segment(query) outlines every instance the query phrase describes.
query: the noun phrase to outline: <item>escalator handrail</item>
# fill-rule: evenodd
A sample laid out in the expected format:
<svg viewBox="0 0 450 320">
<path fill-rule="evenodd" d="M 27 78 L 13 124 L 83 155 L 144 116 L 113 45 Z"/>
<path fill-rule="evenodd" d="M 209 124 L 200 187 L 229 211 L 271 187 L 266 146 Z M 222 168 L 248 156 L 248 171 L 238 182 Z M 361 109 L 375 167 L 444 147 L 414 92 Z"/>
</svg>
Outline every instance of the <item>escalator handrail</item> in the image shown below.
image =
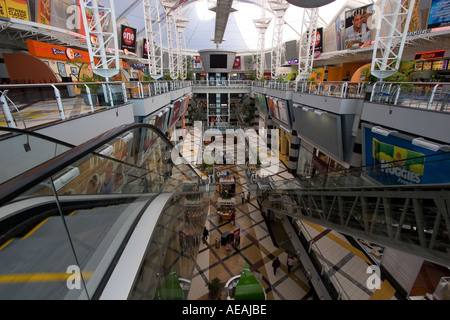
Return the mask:
<svg viewBox="0 0 450 320">
<path fill-rule="evenodd" d="M 62 154 L 46 162 L 11 179 L 0 185 L 0 206 L 12 200 L 34 186 L 45 181 L 65 168 L 101 147 L 110 141 L 116 138 L 126 132 L 134 129 L 143 128 L 147 128 L 153 130 L 156 134 L 173 148 L 173 143 L 156 127 L 150 124 L 134 123 L 119 126 L 108 131 L 78 146 L 76 146 Z M 203 183 L 202 179 L 198 178 L 199 183 Z M 196 170 L 191 170 L 197 175 Z"/>
</svg>

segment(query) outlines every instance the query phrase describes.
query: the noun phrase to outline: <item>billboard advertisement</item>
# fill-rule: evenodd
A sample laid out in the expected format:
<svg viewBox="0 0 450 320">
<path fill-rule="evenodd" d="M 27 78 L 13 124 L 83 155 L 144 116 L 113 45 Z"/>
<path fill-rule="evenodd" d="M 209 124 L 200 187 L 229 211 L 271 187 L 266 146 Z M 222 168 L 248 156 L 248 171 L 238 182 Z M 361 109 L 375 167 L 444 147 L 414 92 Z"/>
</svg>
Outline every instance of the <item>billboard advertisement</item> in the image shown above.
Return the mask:
<svg viewBox="0 0 450 320">
<path fill-rule="evenodd" d="M 201 58 L 200 56 L 194 56 L 193 59 L 193 68 L 196 69 L 202 69 L 202 65 Z"/>
<path fill-rule="evenodd" d="M 268 114 L 268 110 L 266 100 L 265 95 L 257 93 L 255 93 L 256 98 L 255 101 L 256 105 L 260 111 L 266 114 Z"/>
<path fill-rule="evenodd" d="M 366 166 L 376 166 L 367 171 L 368 175 L 385 185 L 407 185 L 448 183 L 450 180 L 450 170 L 442 170 L 449 162 L 450 158 L 449 154 L 434 151 L 412 144 L 412 141 L 392 134 L 387 136 L 372 132 L 371 128 L 365 127 L 364 132 L 365 153 L 364 156 Z"/>
<path fill-rule="evenodd" d="M 270 97 L 267 97 L 268 104 L 270 112 L 270 114 L 272 117 L 289 126 L 290 125 L 288 108 L 287 103 L 285 100 L 278 99 Z"/>
<path fill-rule="evenodd" d="M 359 48 L 363 45 L 369 43 L 375 35 L 375 29 L 372 36 L 372 31 L 369 27 L 367 23 L 370 18 L 371 18 L 373 10 L 373 5 L 369 5 L 352 10 L 345 11 L 345 20 L 344 43 L 344 49 Z"/>
<path fill-rule="evenodd" d="M 149 51 L 148 46 L 148 42 L 146 38 L 143 38 L 143 43 L 142 56 L 144 59 L 148 59 L 148 55 Z"/>
<path fill-rule="evenodd" d="M 450 0 L 432 0 L 429 12 L 428 21 L 428 28 L 434 28 L 439 27 L 446 26 L 450 25 Z"/>
<path fill-rule="evenodd" d="M 169 124 L 168 129 L 169 130 L 172 128 L 175 123 L 179 120 L 181 113 L 182 104 L 182 100 L 177 100 L 171 109 L 171 115 Z"/>
<path fill-rule="evenodd" d="M 3 12 L 2 16 L 10 18 L 14 18 L 24 20 L 30 20 L 28 4 L 28 0 L 5 0 L 1 2 L 1 8 L 0 12 Z"/>
<path fill-rule="evenodd" d="M 241 58 L 240 56 L 236 56 L 234 60 L 233 67 L 232 69 L 241 69 Z"/>
<path fill-rule="evenodd" d="M 121 26 L 121 50 L 128 50 L 129 52 L 136 53 L 136 29 L 128 26 L 122 25 Z"/>
</svg>

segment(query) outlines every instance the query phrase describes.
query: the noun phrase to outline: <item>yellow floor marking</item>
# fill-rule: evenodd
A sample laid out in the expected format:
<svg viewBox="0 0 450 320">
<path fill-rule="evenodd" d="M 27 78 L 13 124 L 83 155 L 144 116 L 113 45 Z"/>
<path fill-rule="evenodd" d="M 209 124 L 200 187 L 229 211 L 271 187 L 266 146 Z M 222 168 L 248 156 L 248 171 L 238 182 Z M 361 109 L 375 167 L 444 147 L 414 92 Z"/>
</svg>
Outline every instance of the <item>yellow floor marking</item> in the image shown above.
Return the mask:
<svg viewBox="0 0 450 320">
<path fill-rule="evenodd" d="M 370 300 L 390 300 L 394 295 L 396 291 L 386 279 L 385 281 L 383 281 L 380 287 L 380 289 L 377 289 L 374 293 L 369 299 Z"/>
<path fill-rule="evenodd" d="M 27 234 L 22 238 L 25 239 L 32 235 L 35 231 L 45 223 L 50 217 L 49 217 L 45 219 L 35 227 Z"/>
<path fill-rule="evenodd" d="M 76 212 L 76 210 L 75 210 L 68 215 L 69 216 L 71 216 L 75 214 Z"/>
<path fill-rule="evenodd" d="M 65 281 L 73 274 L 62 272 L 57 272 L 53 273 L 40 273 L 18 274 L 12 274 L 0 275 L 0 283 L 14 283 L 37 282 L 54 282 Z M 82 272 L 82 276 L 86 279 L 90 278 L 94 272 Z"/>
<path fill-rule="evenodd" d="M 1 246 L 0 247 L 0 251 L 4 249 L 7 245 L 13 241 L 15 239 L 11 239 L 6 242 Z"/>
<path fill-rule="evenodd" d="M 325 236 L 327 237 L 346 249 L 366 262 L 370 265 L 372 265 L 372 262 L 366 257 L 364 253 L 345 241 L 330 232 Z M 304 224 L 305 223 L 316 230 L 320 233 L 324 232 L 325 230 L 326 229 L 316 225 L 303 220 Z"/>
</svg>

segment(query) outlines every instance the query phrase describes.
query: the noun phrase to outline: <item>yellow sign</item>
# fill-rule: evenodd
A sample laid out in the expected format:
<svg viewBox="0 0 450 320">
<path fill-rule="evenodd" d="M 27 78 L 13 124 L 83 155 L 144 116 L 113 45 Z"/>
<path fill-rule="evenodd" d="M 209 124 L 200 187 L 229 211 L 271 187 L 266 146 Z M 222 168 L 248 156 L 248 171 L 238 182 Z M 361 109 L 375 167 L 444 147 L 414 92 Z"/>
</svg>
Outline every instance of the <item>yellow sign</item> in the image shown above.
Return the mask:
<svg viewBox="0 0 450 320">
<path fill-rule="evenodd" d="M 5 0 L 0 0 L 0 17 L 7 17 L 7 11 L 6 7 Z"/>
<path fill-rule="evenodd" d="M 14 18 L 24 20 L 29 20 L 28 0 L 5 0 L 7 11 L 7 17 L 10 18 Z"/>
</svg>

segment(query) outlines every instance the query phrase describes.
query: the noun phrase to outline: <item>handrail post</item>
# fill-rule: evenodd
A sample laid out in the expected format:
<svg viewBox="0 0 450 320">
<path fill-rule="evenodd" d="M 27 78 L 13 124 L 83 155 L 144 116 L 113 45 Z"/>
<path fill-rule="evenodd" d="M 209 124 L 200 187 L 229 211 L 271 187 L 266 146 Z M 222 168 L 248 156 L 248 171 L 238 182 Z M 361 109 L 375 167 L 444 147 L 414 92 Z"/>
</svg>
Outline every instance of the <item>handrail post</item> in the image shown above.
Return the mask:
<svg viewBox="0 0 450 320">
<path fill-rule="evenodd" d="M 85 83 L 84 85 L 86 89 L 86 92 L 88 100 L 89 103 L 91 108 L 91 112 L 94 112 L 94 110 L 92 98 L 90 89 Z"/>
<path fill-rule="evenodd" d="M 16 125 L 13 117 L 9 108 L 9 106 L 6 99 L 6 96 L 9 90 L 4 90 L 1 95 L 0 97 L 0 101 L 2 106 L 3 112 L 5 116 L 8 127 L 16 128 Z"/>
<path fill-rule="evenodd" d="M 110 101 L 110 106 L 113 107 L 114 107 L 114 100 L 112 94 L 112 90 L 109 83 L 107 84 L 106 85 L 106 86 L 108 94 Z"/>
<path fill-rule="evenodd" d="M 59 112 L 61 117 L 61 120 L 66 120 L 63 107 L 61 96 L 59 91 L 56 87 L 56 86 L 52 84 L 51 86 L 54 88 L 55 95 L 58 107 Z"/>
<path fill-rule="evenodd" d="M 435 94 L 437 89 L 439 85 L 440 84 L 436 84 L 433 88 L 431 94 L 429 101 L 428 99 L 427 110 L 429 110 L 434 99 Z"/>
<path fill-rule="evenodd" d="M 373 102 L 373 99 L 375 90 L 378 83 L 379 82 L 375 82 L 372 88 L 371 96 L 370 98 L 370 102 Z"/>
<path fill-rule="evenodd" d="M 128 101 L 126 89 L 125 83 L 123 81 L 121 84 L 123 96 L 124 98 L 124 103 L 127 103 Z"/>
</svg>

